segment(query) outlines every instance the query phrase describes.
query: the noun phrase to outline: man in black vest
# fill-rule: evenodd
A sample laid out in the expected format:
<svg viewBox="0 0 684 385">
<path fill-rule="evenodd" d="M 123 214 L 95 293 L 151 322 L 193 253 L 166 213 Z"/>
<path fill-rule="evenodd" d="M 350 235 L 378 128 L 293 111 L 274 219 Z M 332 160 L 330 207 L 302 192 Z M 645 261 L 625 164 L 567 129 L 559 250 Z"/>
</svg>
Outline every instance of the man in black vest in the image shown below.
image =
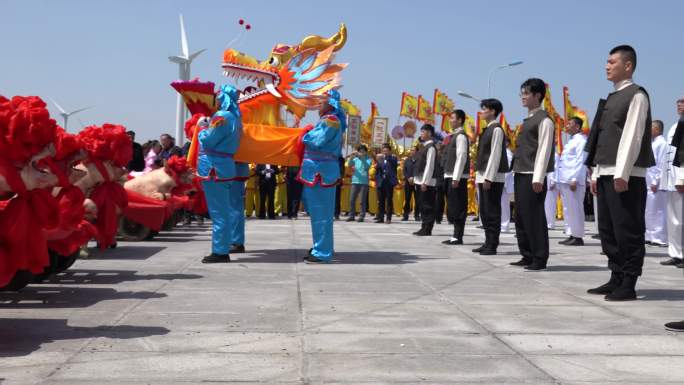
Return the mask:
<svg viewBox="0 0 684 385">
<path fill-rule="evenodd" d="M 607 255 L 611 276 L 610 280 L 604 285 L 588 290 L 590 294 L 603 294 L 608 301 L 636 300 L 636 279 L 641 275 L 645 251 L 645 208 L 647 193 L 645 178 L 647 168 L 655 164 L 651 146 L 651 118 L 649 96 L 643 88 L 633 83 L 632 78 L 637 62 L 636 52 L 632 47 L 624 45 L 611 50 L 606 64 L 607 79 L 614 84 L 615 89 L 605 100 L 601 100 L 585 149 L 588 153 L 587 164 L 593 167 L 591 189 L 597 195 L 598 209 L 598 226 L 603 252 Z"/>
<path fill-rule="evenodd" d="M 421 132 L 420 137 L 423 142 L 423 146 L 418 153 L 414 178 L 414 182 L 420 191 L 419 195 L 422 221 L 421 229 L 413 234 L 419 236 L 430 236 L 435 222 L 436 185 L 437 167 L 438 158 L 433 139 L 434 135 L 434 128 L 431 124 L 426 124 L 421 127 Z"/>
<path fill-rule="evenodd" d="M 414 206 L 414 217 L 417 222 L 419 216 L 418 203 L 416 198 L 415 189 L 413 182 L 415 164 L 417 160 L 416 158 L 418 150 L 417 147 L 413 147 L 408 157 L 403 160 L 402 167 L 404 194 L 403 216 L 402 221 L 408 221 L 411 210 L 411 200 L 413 196 L 415 201 Z"/>
<path fill-rule="evenodd" d="M 505 179 L 505 174 L 509 169 L 508 161 L 506 153 L 506 141 L 503 129 L 496 119 L 503 110 L 502 103 L 496 99 L 483 99 L 480 104 L 481 110 L 481 116 L 487 123 L 480 136 L 478 146 L 478 152 L 476 162 L 476 183 L 478 188 L 480 217 L 485 233 L 485 241 L 482 246 L 472 250 L 483 255 L 495 255 L 497 251 L 501 229 L 501 200 Z"/>
<path fill-rule="evenodd" d="M 469 152 L 469 142 L 463 127 L 466 117 L 464 110 L 457 109 L 452 112 L 449 117 L 453 132 L 449 139 L 445 149 L 444 172 L 445 184 L 448 188 L 447 218 L 454 226 L 453 234 L 451 238 L 442 242 L 448 245 L 459 245 L 463 244 L 463 235 L 467 216 L 468 194 L 467 190 L 468 184 L 470 163 Z"/>
<path fill-rule="evenodd" d="M 522 105 L 528 109 L 528 117 L 524 119 L 521 130 L 517 138 L 517 145 L 513 159 L 515 212 L 515 224 L 517 241 L 522 260 L 510 264 L 517 266 L 525 266 L 525 270 L 541 270 L 546 268 L 549 252 L 549 243 L 547 222 L 545 210 L 545 201 L 547 189 L 546 179 L 547 173 L 554 172 L 554 160 L 553 153 L 555 125 L 541 105 L 546 93 L 546 84 L 542 79 L 532 78 L 525 81 L 521 86 L 521 93 Z"/>
</svg>

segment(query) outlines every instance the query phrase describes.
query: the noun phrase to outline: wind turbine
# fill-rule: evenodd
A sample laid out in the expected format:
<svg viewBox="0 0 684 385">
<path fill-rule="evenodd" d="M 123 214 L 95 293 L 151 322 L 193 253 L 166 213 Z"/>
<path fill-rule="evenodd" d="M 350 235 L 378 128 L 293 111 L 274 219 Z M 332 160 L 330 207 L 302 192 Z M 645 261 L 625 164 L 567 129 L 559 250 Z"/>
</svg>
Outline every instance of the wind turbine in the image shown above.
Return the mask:
<svg viewBox="0 0 684 385">
<path fill-rule="evenodd" d="M 64 122 L 63 127 L 66 132 L 67 128 L 68 118 L 71 116 L 88 109 L 92 108 L 94 106 L 90 106 L 82 108 L 68 112 L 59 105 L 54 99 L 50 98 L 52 102 L 57 108 L 59 110 L 60 114 L 63 118 Z"/>
<path fill-rule="evenodd" d="M 191 64 L 194 59 L 207 49 L 202 49 L 191 54 L 189 52 L 188 43 L 182 14 L 180 14 L 181 44 L 182 54 L 178 56 L 168 56 L 170 61 L 179 65 L 179 80 L 190 81 L 191 71 Z M 182 146 L 183 142 L 183 136 L 186 112 L 182 96 L 178 93 L 177 100 L 176 123 L 176 145 Z"/>
</svg>

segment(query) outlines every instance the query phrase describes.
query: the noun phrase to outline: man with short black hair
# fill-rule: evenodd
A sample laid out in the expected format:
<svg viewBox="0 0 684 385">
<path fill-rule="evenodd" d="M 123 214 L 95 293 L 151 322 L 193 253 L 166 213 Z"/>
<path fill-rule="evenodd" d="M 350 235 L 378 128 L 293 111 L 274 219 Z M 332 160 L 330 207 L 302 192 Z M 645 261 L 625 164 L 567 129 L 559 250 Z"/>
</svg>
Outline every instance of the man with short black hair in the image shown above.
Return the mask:
<svg viewBox="0 0 684 385">
<path fill-rule="evenodd" d="M 510 264 L 518 266 L 525 266 L 526 270 L 533 271 L 546 269 L 549 253 L 548 227 L 545 209 L 545 201 L 547 190 L 546 175 L 554 171 L 554 159 L 553 154 L 555 125 L 541 105 L 546 93 L 546 84 L 542 79 L 532 78 L 521 84 L 521 97 L 522 105 L 528 109 L 528 117 L 524 119 L 521 130 L 516 141 L 517 145 L 513 159 L 515 212 L 515 223 L 517 242 L 522 259 Z"/>
<path fill-rule="evenodd" d="M 606 301 L 624 301 L 637 299 L 635 289 L 638 278 L 642 273 L 645 251 L 645 220 L 646 186 L 645 177 L 647 168 L 655 165 L 651 144 L 651 117 L 649 97 L 645 89 L 631 80 L 637 64 L 636 53 L 632 47 L 623 44 L 611 50 L 606 65 L 607 79 L 614 84 L 615 91 L 600 101 L 586 148 L 588 153 L 587 165 L 595 167 L 592 173 L 592 193 L 597 194 L 599 231 L 603 252 L 607 255 L 611 276 L 607 283 L 587 291 L 591 294 L 605 295 Z"/>
<path fill-rule="evenodd" d="M 131 138 L 133 151 L 133 155 L 131 160 L 127 166 L 128 171 L 139 171 L 137 172 L 143 171 L 145 167 L 145 163 L 143 151 L 142 147 L 140 143 L 135 142 L 135 132 L 131 130 L 127 131 L 127 135 Z"/>
<path fill-rule="evenodd" d="M 375 176 L 376 184 L 376 188 L 378 199 L 378 211 L 375 223 L 391 223 L 391 219 L 393 210 L 393 202 L 394 188 L 397 183 L 397 171 L 398 163 L 397 159 L 392 153 L 391 146 L 386 142 L 382 147 L 382 154 L 377 157 L 376 162 L 376 172 Z"/>
<path fill-rule="evenodd" d="M 584 246 L 585 221 L 584 200 L 586 189 L 586 168 L 585 164 L 586 154 L 584 150 L 586 143 L 586 138 L 582 131 L 583 120 L 578 117 L 572 117 L 566 124 L 566 132 L 570 137 L 563 149 L 557 165 L 558 188 L 559 188 L 563 205 L 563 216 L 566 223 L 566 234 L 568 238 L 559 242 L 559 244 L 570 246 Z"/>
<path fill-rule="evenodd" d="M 503 129 L 496 119 L 503 110 L 502 103 L 496 99 L 483 99 L 480 104 L 481 110 L 481 116 L 487 123 L 479 139 L 476 163 L 476 183 L 478 188 L 480 217 L 485 233 L 485 243 L 481 246 L 471 251 L 485 255 L 495 255 L 497 251 L 501 229 L 501 198 L 504 186 L 505 174 L 509 170 L 509 166 L 506 154 L 506 141 Z"/>
<path fill-rule="evenodd" d="M 420 230 L 412 234 L 419 236 L 431 236 L 435 220 L 436 187 L 437 165 L 437 152 L 434 143 L 434 127 L 429 124 L 424 124 L 421 128 L 420 138 L 423 142 L 423 146 L 418 153 L 414 181 L 415 185 L 420 189 L 420 193 L 419 197 L 420 201 L 422 222 Z"/>
<path fill-rule="evenodd" d="M 444 174 L 445 184 L 448 189 L 447 218 L 454 226 L 452 238 L 441 242 L 448 245 L 459 245 L 463 244 L 463 237 L 467 215 L 468 195 L 467 187 L 468 183 L 470 162 L 469 153 L 469 142 L 463 127 L 466 117 L 464 110 L 457 109 L 452 112 L 449 117 L 453 131 L 445 147 L 444 168 Z"/>
<path fill-rule="evenodd" d="M 160 137 L 160 143 L 162 147 L 162 151 L 159 155 L 159 158 L 165 161 L 169 158 L 174 155 L 183 157 L 183 152 L 181 148 L 175 145 L 175 139 L 171 135 L 167 134 L 162 134 Z"/>
<path fill-rule="evenodd" d="M 667 201 L 667 194 L 664 188 L 660 188 L 661 171 L 667 161 L 668 144 L 663 136 L 664 123 L 660 120 L 654 120 L 651 125 L 652 147 L 656 165 L 648 168 L 646 175 L 646 184 L 648 189 L 645 213 L 646 226 L 645 239 L 646 244 L 659 247 L 666 247 L 668 242 L 666 209 Z"/>
</svg>

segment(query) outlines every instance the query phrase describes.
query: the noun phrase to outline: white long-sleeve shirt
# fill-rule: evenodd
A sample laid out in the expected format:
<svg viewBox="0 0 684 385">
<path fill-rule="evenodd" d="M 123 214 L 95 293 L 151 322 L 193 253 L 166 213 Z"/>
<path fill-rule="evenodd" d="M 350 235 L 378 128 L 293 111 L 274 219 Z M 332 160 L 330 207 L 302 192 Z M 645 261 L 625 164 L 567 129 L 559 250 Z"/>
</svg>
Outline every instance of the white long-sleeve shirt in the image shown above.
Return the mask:
<svg viewBox="0 0 684 385">
<path fill-rule="evenodd" d="M 434 146 L 433 146 L 428 149 L 427 155 L 426 164 L 423 174 L 414 177 L 414 184 L 419 185 L 436 186 L 436 178 L 433 177 L 434 171 L 436 154 L 436 150 Z M 434 142 L 431 140 L 424 142 L 425 147 L 426 146 Z"/>
<path fill-rule="evenodd" d="M 646 127 L 646 120 L 649 107 L 649 100 L 645 93 L 639 91 L 634 96 L 630 104 L 620 140 L 617 152 L 616 165 L 597 165 L 592 175 L 592 179 L 596 179 L 600 176 L 611 175 L 615 178 L 619 178 L 628 182 L 630 176 L 641 177 L 646 177 L 646 168 L 636 167 L 634 165 L 639 155 L 644 132 L 645 129 L 651 129 Z M 633 84 L 633 79 L 628 79 L 615 84 L 615 90 L 619 91 Z"/>
<path fill-rule="evenodd" d="M 675 123 L 667 133 L 666 140 L 667 150 L 666 159 L 661 166 L 660 184 L 659 188 L 662 190 L 672 191 L 676 191 L 676 185 L 684 185 L 684 168 L 674 166 L 673 164 L 676 154 L 676 147 L 670 145 L 678 123 Z"/>
<path fill-rule="evenodd" d="M 648 187 L 653 186 L 660 187 L 660 180 L 662 171 L 666 166 L 668 154 L 668 145 L 663 135 L 660 135 L 652 140 L 652 149 L 655 159 L 656 165 L 648 168 L 646 175 L 646 182 Z"/>
<path fill-rule="evenodd" d="M 498 173 L 499 163 L 501 160 L 501 150 L 504 143 L 504 133 L 502 127 L 495 127 L 492 134 L 491 150 L 487 166 L 484 173 L 478 171 L 476 174 L 476 183 L 484 183 L 486 180 L 492 182 L 505 183 L 505 173 Z M 488 122 L 488 127 L 498 123 L 495 121 Z"/>
<path fill-rule="evenodd" d="M 461 174 L 462 175 L 456 179 L 469 179 L 469 170 L 464 170 L 467 158 L 468 144 L 465 135 L 459 135 L 464 131 L 462 127 L 459 127 L 453 132 L 452 141 L 455 137 L 456 143 L 456 159 L 453 170 L 445 170 L 444 177 L 453 179 L 455 175 Z"/>
<path fill-rule="evenodd" d="M 579 185 L 585 185 L 586 181 L 586 166 L 584 164 L 588 154 L 584 150 L 587 139 L 582 133 L 578 132 L 570 137 L 564 148 L 556 165 L 558 183 L 568 184 L 575 182 Z"/>
<path fill-rule="evenodd" d="M 547 117 L 539 124 L 538 143 L 534 164 L 534 170 L 531 172 L 518 172 L 522 174 L 533 174 L 532 183 L 543 183 L 544 179 L 547 175 L 547 167 L 553 148 L 554 123 L 551 119 Z M 543 108 L 539 107 L 529 111 L 528 117 L 532 117 L 537 112 Z"/>
</svg>

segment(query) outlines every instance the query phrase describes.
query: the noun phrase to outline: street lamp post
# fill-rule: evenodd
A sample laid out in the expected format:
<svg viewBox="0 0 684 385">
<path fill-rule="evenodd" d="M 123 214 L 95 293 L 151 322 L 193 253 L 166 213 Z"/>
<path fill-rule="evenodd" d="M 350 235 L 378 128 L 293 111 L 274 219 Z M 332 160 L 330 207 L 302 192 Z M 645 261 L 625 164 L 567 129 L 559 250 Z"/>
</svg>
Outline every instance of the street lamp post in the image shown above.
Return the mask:
<svg viewBox="0 0 684 385">
<path fill-rule="evenodd" d="M 469 99 L 471 99 L 479 103 L 482 100 L 480 99 L 475 97 L 463 91 L 457 91 L 457 95 Z"/>
<path fill-rule="evenodd" d="M 488 79 L 488 97 L 492 97 L 493 91 L 493 82 L 495 73 L 500 70 L 518 65 L 523 64 L 523 61 L 517 61 L 506 64 L 495 67 L 490 71 Z"/>
</svg>

